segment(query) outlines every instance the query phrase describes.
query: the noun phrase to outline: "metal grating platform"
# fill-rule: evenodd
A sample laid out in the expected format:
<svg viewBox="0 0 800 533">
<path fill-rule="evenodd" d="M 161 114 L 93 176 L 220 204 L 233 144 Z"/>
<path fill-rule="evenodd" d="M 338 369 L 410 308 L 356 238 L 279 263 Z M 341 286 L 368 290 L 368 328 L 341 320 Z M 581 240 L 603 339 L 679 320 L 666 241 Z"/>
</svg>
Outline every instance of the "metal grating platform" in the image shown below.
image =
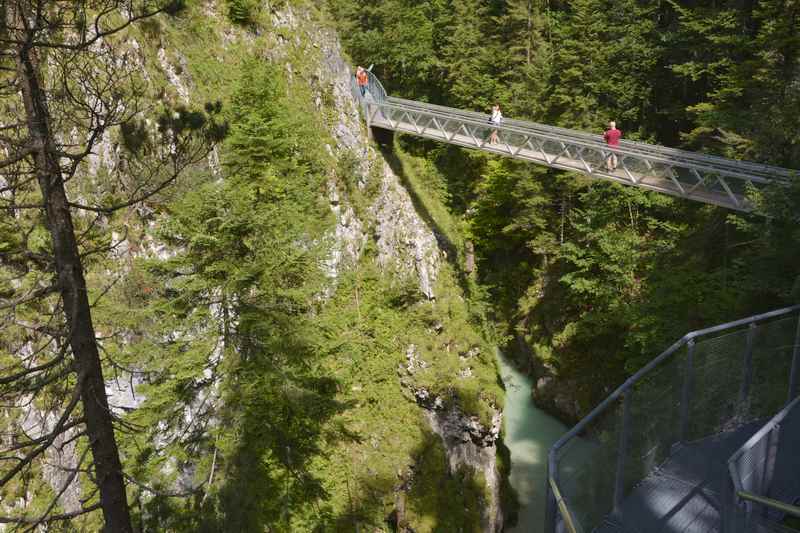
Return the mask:
<svg viewBox="0 0 800 533">
<path fill-rule="evenodd" d="M 722 497 L 728 477 L 727 459 L 749 439 L 762 426 L 760 422 L 746 425 L 734 431 L 682 446 L 660 467 L 639 483 L 625 501 L 618 512 L 608 517 L 603 525 L 595 529 L 595 533 L 709 533 L 722 531 L 721 519 Z M 796 446 L 783 446 L 779 456 L 781 466 L 773 482 L 777 490 L 772 496 L 781 499 L 785 498 L 790 494 L 800 494 L 800 441 Z M 780 525 L 764 523 L 762 530 L 770 531 L 785 530 Z"/>
<path fill-rule="evenodd" d="M 727 475 L 727 458 L 733 453 L 756 432 L 761 424 L 750 424 L 730 433 L 719 435 L 683 446 L 664 464 L 641 482 L 624 502 L 618 514 L 609 518 L 607 524 L 597 529 L 597 533 L 707 533 L 721 530 L 720 522 L 721 496 Z"/>
</svg>

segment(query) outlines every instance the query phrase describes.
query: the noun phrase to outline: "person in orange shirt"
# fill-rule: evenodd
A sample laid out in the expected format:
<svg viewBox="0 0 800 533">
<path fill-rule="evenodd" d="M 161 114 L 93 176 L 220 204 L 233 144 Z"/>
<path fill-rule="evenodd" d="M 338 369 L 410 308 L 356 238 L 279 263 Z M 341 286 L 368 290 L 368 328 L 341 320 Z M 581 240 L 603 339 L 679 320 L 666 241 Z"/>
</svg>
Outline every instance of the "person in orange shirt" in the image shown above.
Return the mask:
<svg viewBox="0 0 800 533">
<path fill-rule="evenodd" d="M 357 84 L 359 88 L 361 96 L 364 97 L 366 93 L 368 82 L 368 76 L 366 70 L 362 67 L 358 65 L 356 75 Z"/>
</svg>

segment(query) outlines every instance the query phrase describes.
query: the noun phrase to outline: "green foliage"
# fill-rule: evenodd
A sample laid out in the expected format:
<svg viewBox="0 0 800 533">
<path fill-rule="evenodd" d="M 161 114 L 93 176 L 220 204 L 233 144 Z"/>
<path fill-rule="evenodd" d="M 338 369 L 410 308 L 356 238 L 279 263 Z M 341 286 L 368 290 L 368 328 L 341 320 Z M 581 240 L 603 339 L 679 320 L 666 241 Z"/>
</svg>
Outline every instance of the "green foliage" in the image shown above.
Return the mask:
<svg viewBox="0 0 800 533">
<path fill-rule="evenodd" d="M 394 2 L 381 2 L 341 0 L 330 0 L 330 11 L 341 24 L 340 34 L 350 47 L 350 52 L 355 62 L 367 66 L 371 63 L 376 64 L 379 76 L 402 80 L 412 96 L 427 96 L 435 85 L 434 78 L 438 63 L 435 52 L 442 28 L 435 25 L 435 16 L 446 8 L 445 2 L 420 3 L 409 0 L 398 0 Z"/>
<path fill-rule="evenodd" d="M 326 199 L 328 179 L 335 179 L 341 193 L 366 222 L 382 181 L 377 174 L 359 182 L 359 163 L 350 151 L 333 158 L 322 147 L 330 142 L 319 118 L 310 112 L 311 96 L 302 82 L 289 86 L 280 67 L 242 58 L 231 93 L 203 105 L 203 112 L 174 105 L 160 115 L 158 127 L 172 131 L 208 126 L 209 119 L 224 125 L 221 176 L 195 175 L 159 206 L 156 239 L 175 253 L 133 260 L 128 274 L 101 301 L 98 317 L 99 328 L 116 332 L 104 349 L 115 362 L 137 372 L 141 405 L 125 419 L 138 432 L 122 440 L 128 473 L 164 494 L 188 477 L 194 486 L 207 482 L 195 498 L 179 499 L 132 489 L 141 506 L 136 518 L 144 529 L 187 531 L 259 530 L 298 531 L 329 530 L 352 531 L 354 527 L 381 526 L 397 497 L 398 470 L 429 487 L 444 483 L 463 499 L 431 508 L 426 493 L 408 492 L 406 518 L 421 531 L 477 526 L 486 497 L 484 482 L 471 472 L 449 473 L 439 437 L 430 433 L 410 390 L 422 386 L 488 424 L 494 406 L 503 406 L 491 349 L 478 333 L 460 296 L 453 269 L 443 268 L 438 277 L 436 302 L 430 302 L 419 292 L 417 280 L 381 269 L 371 247 L 353 271 L 340 272 L 333 292 L 321 271 L 332 220 Z M 144 126 L 134 121 L 121 130 L 123 143 L 130 151 L 143 150 Z M 429 366 L 414 376 L 404 371 L 406 349 L 413 343 Z M 130 235 L 131 246 L 146 250 L 151 242 L 145 234 Z M 457 376 L 468 367 L 473 375 L 467 380 Z"/>
<path fill-rule="evenodd" d="M 144 145 L 148 142 L 148 134 L 144 121 L 130 120 L 120 125 L 120 131 L 122 138 L 122 143 L 128 151 L 135 154 L 139 152 Z"/>
<path fill-rule="evenodd" d="M 228 11 L 228 17 L 234 24 L 247 25 L 253 23 L 257 12 L 259 8 L 259 2 L 256 0 L 226 0 Z"/>
<path fill-rule="evenodd" d="M 182 13 L 187 7 L 187 0 L 172 0 L 167 3 L 163 9 L 164 12 L 169 15 L 174 17 Z"/>
<path fill-rule="evenodd" d="M 332 397 L 337 385 L 318 368 L 313 349 L 316 329 L 309 323 L 309 307 L 322 282 L 320 241 L 329 217 L 319 198 L 330 161 L 319 147 L 323 135 L 301 104 L 301 96 L 291 96 L 276 67 L 253 61 L 243 68 L 228 109 L 213 101 L 201 113 L 181 108 L 161 115 L 159 127 L 173 131 L 205 127 L 209 119 L 224 113 L 219 132 L 230 132 L 221 148 L 225 179 L 206 179 L 170 203 L 167 216 L 160 219 L 158 239 L 177 252 L 172 256 L 138 261 L 126 283 L 118 287 L 101 316 L 115 329 L 137 331 L 135 343 L 106 347 L 116 360 L 138 369 L 147 380 L 136 391 L 146 399 L 127 421 L 146 430 L 125 444 L 135 476 L 157 486 L 171 486 L 177 473 L 175 467 L 191 461 L 203 476 L 210 476 L 210 461 L 196 459 L 202 449 L 215 456 L 218 483 L 208 489 L 210 499 L 201 510 L 190 502 L 177 506 L 160 498 L 146 500 L 151 512 L 141 517 L 153 529 L 250 530 L 289 519 L 282 509 L 298 509 L 325 496 L 320 484 L 312 475 L 293 475 L 308 470 L 308 464 L 320 451 L 320 425 L 341 407 Z M 210 433 L 186 422 L 187 411 L 200 420 L 218 419 L 221 424 Z M 326 432 L 327 438 L 335 438 L 335 428 Z M 227 406 L 215 412 L 213 404 Z"/>
<path fill-rule="evenodd" d="M 111 131 L 118 169 L 101 159 L 97 173 L 69 193 L 80 199 L 87 189 L 113 203 L 141 184 L 127 181 L 131 168 L 150 154 L 160 133 L 177 140 L 201 133 L 216 146 L 206 166 L 205 152 L 171 185 L 142 203 L 101 218 L 76 216 L 75 228 L 87 252 L 84 262 L 106 379 L 126 392 L 110 399 L 120 423 L 119 441 L 136 528 L 145 531 L 346 531 L 385 528 L 387 516 L 402 498 L 406 510 L 403 519 L 418 531 L 477 531 L 487 498 L 485 479 L 467 468 L 450 473 L 440 436 L 433 434 L 412 391 L 423 388 L 486 425 L 503 402 L 491 347 L 483 337 L 472 301 L 465 301 L 457 257 L 463 255 L 462 222 L 447 212 L 448 188 L 432 164 L 408 168 L 423 202 L 459 250 L 437 273 L 435 302 L 422 295 L 415 274 L 379 265 L 372 241 L 357 263 L 344 265 L 333 280 L 324 271 L 334 228 L 329 195 L 331 183 L 355 210 L 371 238 L 372 206 L 383 185 L 383 165 L 358 160 L 354 152 L 328 150 L 337 145 L 328 130 L 339 118 L 333 86 L 321 86 L 317 74 L 322 54 L 307 39 L 326 23 L 313 8 L 298 18 L 297 39 L 276 50 L 277 37 L 254 2 L 228 2 L 235 25 L 204 2 L 175 2 L 181 10 L 129 29 L 144 62 L 140 83 L 152 93 L 154 104 Z M 28 209 L 0 220 L 0 298 L 47 289 L 52 279 L 41 274 L 50 244 L 38 210 Z M 42 512 L 54 494 L 37 464 L 29 478 L 2 488 L 2 501 L 24 501 L 30 517 Z M 16 355 L 27 341 L 26 325 L 5 330 L 0 345 L 0 365 L 11 370 L 24 363 Z M 57 311 L 58 299 L 46 295 L 42 304 L 14 306 L 14 318 L 22 321 Z M 91 513 L 64 525 L 63 531 L 101 529 L 101 513 Z M 71 380 L 58 378 L 66 365 L 55 365 L 49 375 L 55 395 L 66 395 Z M 406 352 L 413 344 L 426 367 L 408 372 Z M 18 202 L 42 203 L 36 189 L 21 186 Z M 88 482 L 82 485 L 88 506 L 97 501 Z M 173 69 L 191 90 L 188 95 L 171 79 Z M 413 56 L 412 32 L 406 31 L 407 54 Z M 372 175 L 362 176 L 364 164 L 372 163 Z M 437 176 L 438 184 L 424 183 L 427 176 Z M 141 183 L 155 178 L 142 171 Z M 288 77 L 285 61 L 296 70 Z"/>
<path fill-rule="evenodd" d="M 797 56 L 800 45 L 796 30 L 800 17 L 797 8 L 782 0 L 776 0 L 741 6 L 727 2 L 716 8 L 692 9 L 674 5 L 679 21 L 675 37 L 690 44 L 700 52 L 687 60 L 677 61 L 671 67 L 680 76 L 689 80 L 702 89 L 688 108 L 696 120 L 696 126 L 686 134 L 687 142 L 702 149 L 711 149 L 733 157 L 770 161 L 789 166 L 796 166 L 800 156 L 797 146 L 797 132 L 786 121 L 800 109 L 800 95 L 792 83 L 798 69 Z"/>
<path fill-rule="evenodd" d="M 221 110 L 221 106 L 219 102 L 205 104 L 205 111 L 193 110 L 181 105 L 174 108 L 165 107 L 157 119 L 158 130 L 162 133 L 172 132 L 177 135 L 202 130 L 206 140 L 212 143 L 218 143 L 224 139 L 228 131 L 227 122 L 218 120 L 218 115 Z M 147 139 L 145 127 L 141 123 L 129 122 L 121 126 L 123 141 L 132 152 L 138 151 Z"/>
<path fill-rule="evenodd" d="M 368 248 L 366 258 L 355 271 L 342 273 L 335 293 L 314 319 L 321 338 L 316 350 L 326 374 L 337 381 L 336 401 L 347 407 L 330 420 L 329 428 L 345 427 L 348 438 L 326 441 L 326 452 L 314 466 L 329 496 L 319 517 L 308 511 L 305 519 L 294 522 L 295 530 L 308 530 L 327 525 L 336 531 L 352 531 L 358 527 L 380 527 L 399 496 L 405 500 L 406 520 L 418 531 L 455 530 L 457 524 L 472 530 L 479 522 L 480 502 L 485 502 L 484 483 L 470 472 L 448 473 L 440 438 L 431 433 L 410 391 L 422 386 L 451 405 L 456 404 L 488 421 L 489 405 L 502 405 L 491 350 L 474 331 L 448 271 L 443 272 L 437 288 L 437 302 L 429 302 L 420 294 L 416 280 L 399 281 L 397 276 L 388 276 L 374 261 L 374 251 Z M 454 502 L 433 505 L 428 487 L 444 485 L 453 490 L 446 493 Z M 412 344 L 425 366 L 408 371 L 407 351 Z M 474 369 L 472 379 L 453 378 L 466 367 Z M 409 492 L 398 493 L 397 484 L 411 479 Z M 477 345 L 481 353 L 463 361 L 464 354 Z"/>
<path fill-rule="evenodd" d="M 346 198 L 348 203 L 353 209 L 357 217 L 361 220 L 369 219 L 369 207 L 379 194 L 382 181 L 382 177 L 378 166 L 373 167 L 371 175 L 364 178 L 361 174 L 359 159 L 355 153 L 349 150 L 342 150 L 338 157 L 335 170 L 336 182 L 341 194 Z"/>
<path fill-rule="evenodd" d="M 415 476 L 411 483 L 412 487 L 407 502 L 407 518 L 399 526 L 413 527 L 415 531 L 434 533 L 438 531 L 476 533 L 483 531 L 481 527 L 481 511 L 488 503 L 484 480 L 468 467 L 463 467 L 453 473 L 447 471 L 447 459 L 439 436 L 425 431 L 422 442 L 415 452 Z"/>
</svg>

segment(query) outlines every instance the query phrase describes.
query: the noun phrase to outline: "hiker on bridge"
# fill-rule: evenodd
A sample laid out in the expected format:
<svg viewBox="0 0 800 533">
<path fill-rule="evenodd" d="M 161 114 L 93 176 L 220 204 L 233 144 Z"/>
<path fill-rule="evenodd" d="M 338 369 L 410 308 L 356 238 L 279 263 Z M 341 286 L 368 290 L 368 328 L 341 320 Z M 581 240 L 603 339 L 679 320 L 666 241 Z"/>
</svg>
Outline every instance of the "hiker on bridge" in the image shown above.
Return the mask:
<svg viewBox="0 0 800 533">
<path fill-rule="evenodd" d="M 365 97 L 367 89 L 368 83 L 368 75 L 366 70 L 363 67 L 359 66 L 357 67 L 356 78 L 358 87 L 360 91 L 361 97 Z"/>
<path fill-rule="evenodd" d="M 606 159 L 606 169 L 610 172 L 616 170 L 618 163 L 618 159 L 615 151 L 619 148 L 619 141 L 622 136 L 622 132 L 616 128 L 616 124 L 614 121 L 610 121 L 608 130 L 604 134 L 604 139 L 609 147 L 610 151 Z"/>
<path fill-rule="evenodd" d="M 502 111 L 501 113 L 500 105 L 496 103 L 493 107 L 491 117 L 489 121 L 493 126 L 500 126 L 503 121 Z M 499 140 L 498 135 L 498 129 L 493 129 L 490 135 L 489 140 L 490 144 L 497 144 Z"/>
</svg>

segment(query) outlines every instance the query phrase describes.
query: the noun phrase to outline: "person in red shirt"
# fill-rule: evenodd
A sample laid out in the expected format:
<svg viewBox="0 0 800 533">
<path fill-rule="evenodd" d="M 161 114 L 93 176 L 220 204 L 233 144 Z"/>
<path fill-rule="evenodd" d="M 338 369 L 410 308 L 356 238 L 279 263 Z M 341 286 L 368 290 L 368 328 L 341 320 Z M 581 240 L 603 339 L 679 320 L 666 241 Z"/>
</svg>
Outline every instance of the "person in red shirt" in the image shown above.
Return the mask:
<svg viewBox="0 0 800 533">
<path fill-rule="evenodd" d="M 617 156 L 615 152 L 619 145 L 619 141 L 622 136 L 622 132 L 616 128 L 616 125 L 614 121 L 609 121 L 609 129 L 604 134 L 604 139 L 609 147 L 610 151 L 606 159 L 606 169 L 610 172 L 616 170 L 618 162 Z"/>
<path fill-rule="evenodd" d="M 360 91 L 361 96 L 363 97 L 365 96 L 368 84 L 368 76 L 366 70 L 362 67 L 358 65 L 356 76 L 357 83 Z"/>
</svg>

